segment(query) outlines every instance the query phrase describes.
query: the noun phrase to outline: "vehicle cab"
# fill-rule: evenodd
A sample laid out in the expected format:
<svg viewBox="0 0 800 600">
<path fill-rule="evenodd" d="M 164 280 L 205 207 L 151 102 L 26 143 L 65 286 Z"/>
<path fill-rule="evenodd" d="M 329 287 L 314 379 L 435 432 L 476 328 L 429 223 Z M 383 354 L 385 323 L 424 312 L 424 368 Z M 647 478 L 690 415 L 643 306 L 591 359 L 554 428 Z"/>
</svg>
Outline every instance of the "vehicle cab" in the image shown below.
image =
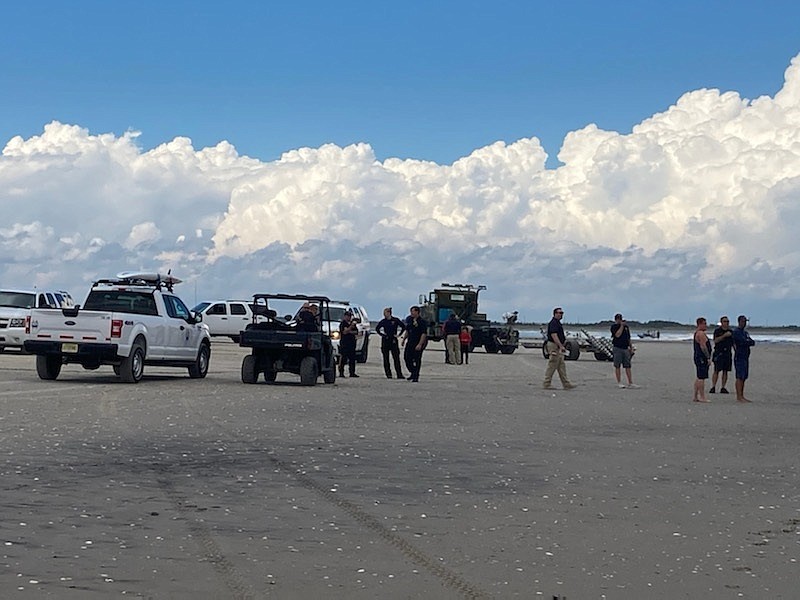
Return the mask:
<svg viewBox="0 0 800 600">
<path fill-rule="evenodd" d="M 40 308 L 67 308 L 75 305 L 69 292 L 61 290 L 11 290 L 0 290 L 0 352 L 8 348 L 22 349 L 25 337 L 25 320 L 31 309 Z"/>
</svg>

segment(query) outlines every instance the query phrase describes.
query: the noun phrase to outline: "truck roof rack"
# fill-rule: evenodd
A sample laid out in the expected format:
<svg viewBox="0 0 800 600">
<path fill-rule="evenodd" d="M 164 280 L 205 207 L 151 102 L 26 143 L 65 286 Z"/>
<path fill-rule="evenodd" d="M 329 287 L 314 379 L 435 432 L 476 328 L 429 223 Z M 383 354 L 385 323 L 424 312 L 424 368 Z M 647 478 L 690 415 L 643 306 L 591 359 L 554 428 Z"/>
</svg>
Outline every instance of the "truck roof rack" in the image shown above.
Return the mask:
<svg viewBox="0 0 800 600">
<path fill-rule="evenodd" d="M 165 289 L 172 293 L 174 285 L 182 281 L 168 273 L 164 275 L 157 273 L 132 273 L 124 272 L 118 274 L 117 277 L 100 279 L 92 283 L 93 288 L 99 285 L 115 285 L 134 286 L 154 288 L 158 290 Z"/>
</svg>

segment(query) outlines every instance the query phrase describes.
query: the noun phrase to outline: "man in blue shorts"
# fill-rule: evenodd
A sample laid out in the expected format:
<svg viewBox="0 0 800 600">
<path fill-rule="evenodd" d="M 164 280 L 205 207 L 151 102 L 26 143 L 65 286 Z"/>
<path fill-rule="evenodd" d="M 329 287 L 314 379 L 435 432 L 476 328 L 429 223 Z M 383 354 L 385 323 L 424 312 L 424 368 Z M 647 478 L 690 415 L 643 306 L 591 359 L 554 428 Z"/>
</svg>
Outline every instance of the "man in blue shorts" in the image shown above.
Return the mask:
<svg viewBox="0 0 800 600">
<path fill-rule="evenodd" d="M 749 375 L 749 359 L 751 347 L 755 345 L 754 341 L 746 331 L 748 320 L 744 314 L 737 317 L 738 326 L 733 330 L 733 344 L 735 353 L 733 362 L 735 371 L 736 382 L 735 382 L 737 402 L 751 402 L 744 395 L 745 382 Z"/>
</svg>

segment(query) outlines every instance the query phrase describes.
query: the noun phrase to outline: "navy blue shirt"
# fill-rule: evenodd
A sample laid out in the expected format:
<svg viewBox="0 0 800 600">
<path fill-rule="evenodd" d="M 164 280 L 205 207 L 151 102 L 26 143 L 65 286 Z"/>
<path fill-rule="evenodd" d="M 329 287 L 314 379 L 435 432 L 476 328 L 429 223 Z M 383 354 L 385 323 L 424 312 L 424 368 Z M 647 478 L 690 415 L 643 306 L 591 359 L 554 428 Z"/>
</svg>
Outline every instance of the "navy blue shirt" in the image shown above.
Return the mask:
<svg viewBox="0 0 800 600">
<path fill-rule="evenodd" d="M 390 318 L 385 318 L 380 321 L 376 327 L 376 333 L 383 338 L 394 338 L 405 331 L 405 324 L 398 318 L 394 316 Z"/>
<path fill-rule="evenodd" d="M 562 324 L 559 320 L 553 317 L 548 325 L 547 334 L 547 342 L 553 342 L 552 334 L 556 333 L 558 338 L 563 345 L 566 340 Z"/>
<path fill-rule="evenodd" d="M 443 327 L 445 335 L 460 334 L 461 328 L 461 322 L 457 319 L 449 319 L 445 322 Z"/>
<path fill-rule="evenodd" d="M 628 349 L 630 345 L 631 336 L 629 327 L 625 324 L 622 332 L 618 338 L 614 335 L 622 325 L 618 323 L 614 323 L 610 329 L 612 337 L 612 345 L 619 348 Z"/>
<path fill-rule="evenodd" d="M 405 323 L 407 335 L 407 343 L 413 347 L 419 344 L 423 334 L 427 334 L 427 322 L 421 318 L 417 318 L 416 321 L 409 315 L 406 319 Z"/>
</svg>

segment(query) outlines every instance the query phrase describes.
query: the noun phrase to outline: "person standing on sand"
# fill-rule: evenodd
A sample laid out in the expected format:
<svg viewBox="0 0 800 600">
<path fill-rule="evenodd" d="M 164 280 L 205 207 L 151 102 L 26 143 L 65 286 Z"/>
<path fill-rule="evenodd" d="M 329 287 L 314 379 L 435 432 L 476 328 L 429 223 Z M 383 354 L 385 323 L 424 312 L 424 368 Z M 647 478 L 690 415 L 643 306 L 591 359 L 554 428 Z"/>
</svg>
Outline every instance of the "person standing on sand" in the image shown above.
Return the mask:
<svg viewBox="0 0 800 600">
<path fill-rule="evenodd" d="M 631 341 L 631 337 L 630 330 L 623 318 L 622 314 L 618 313 L 614 316 L 615 322 L 610 328 L 612 338 L 613 354 L 613 362 L 616 381 L 619 388 L 636 388 L 639 387 L 632 382 L 631 361 L 634 351 Z M 627 380 L 627 386 L 621 382 L 621 368 L 624 368 Z"/>
<path fill-rule="evenodd" d="M 712 386 L 708 393 L 715 393 L 718 379 L 720 372 L 722 373 L 720 394 L 725 394 L 729 393 L 726 387 L 728 375 L 732 368 L 733 331 L 729 325 L 729 318 L 723 315 L 720 319 L 720 326 L 714 330 L 713 337 L 714 347 L 712 359 L 714 370 L 712 376 Z"/>
<path fill-rule="evenodd" d="M 404 355 L 406 365 L 410 373 L 408 380 L 414 382 L 418 382 L 421 368 L 422 357 L 427 341 L 427 322 L 420 317 L 420 306 L 411 306 L 409 315 L 405 321 L 405 331 L 403 335 Z"/>
<path fill-rule="evenodd" d="M 697 327 L 693 337 L 693 357 L 696 370 L 696 378 L 694 386 L 693 402 L 710 402 L 706 399 L 704 387 L 704 381 L 708 379 L 709 367 L 709 363 L 711 356 L 711 343 L 706 334 L 707 328 L 707 320 L 703 317 L 698 317 L 696 320 Z"/>
<path fill-rule="evenodd" d="M 392 379 L 390 363 L 390 354 L 392 358 L 396 373 L 397 379 L 404 379 L 400 363 L 399 344 L 399 336 L 403 334 L 405 330 L 405 324 L 398 318 L 393 316 L 391 307 L 386 307 L 383 312 L 384 317 L 377 325 L 375 331 L 381 338 L 381 348 L 385 373 L 387 378 Z"/>
<path fill-rule="evenodd" d="M 577 387 L 570 382 L 567 376 L 564 356 L 566 352 L 565 343 L 566 339 L 561 321 L 563 317 L 564 312 L 562 308 L 558 307 L 553 310 L 553 317 L 548 325 L 546 342 L 546 347 L 548 351 L 548 362 L 543 383 L 543 389 L 552 389 L 552 378 L 555 372 L 558 372 L 563 388 L 567 390 Z"/>
<path fill-rule="evenodd" d="M 469 360 L 470 348 L 472 342 L 472 338 L 469 326 L 463 325 L 459 334 L 459 338 L 461 349 L 462 360 L 463 364 L 469 364 Z"/>
<path fill-rule="evenodd" d="M 738 402 L 751 402 L 744 395 L 745 382 L 749 375 L 749 364 L 750 348 L 756 344 L 745 329 L 749 319 L 744 315 L 739 315 L 737 319 L 738 325 L 733 332 L 733 342 L 735 353 L 734 360 L 736 396 Z"/>
</svg>

